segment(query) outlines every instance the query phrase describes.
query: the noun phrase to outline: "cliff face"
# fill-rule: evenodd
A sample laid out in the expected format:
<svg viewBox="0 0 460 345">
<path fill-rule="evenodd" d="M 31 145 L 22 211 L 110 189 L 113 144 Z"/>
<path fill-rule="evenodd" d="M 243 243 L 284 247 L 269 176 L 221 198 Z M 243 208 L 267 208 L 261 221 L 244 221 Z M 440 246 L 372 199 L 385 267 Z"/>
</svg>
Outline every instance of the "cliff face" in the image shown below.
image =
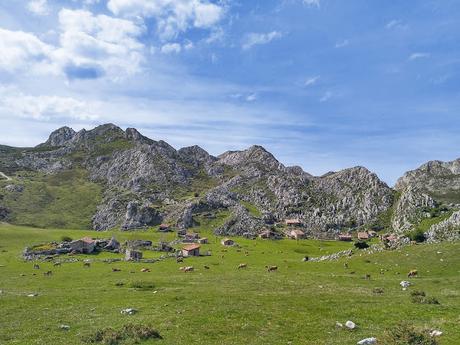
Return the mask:
<svg viewBox="0 0 460 345">
<path fill-rule="evenodd" d="M 398 182 L 397 188 L 401 191 L 401 197 L 394 207 L 394 191 L 364 167 L 356 167 L 318 177 L 312 176 L 298 167 L 286 167 L 261 146 L 254 146 L 242 151 L 233 151 L 214 157 L 198 146 L 189 147 L 176 150 L 164 141 L 155 141 L 145 137 L 134 129 L 123 130 L 112 124 L 107 124 L 88 131 L 84 130 L 76 132 L 66 126 L 53 132 L 45 143 L 30 149 L 0 147 L 0 169 L 14 175 L 14 183 L 25 186 L 25 192 L 29 192 L 38 178 L 44 181 L 42 187 L 48 188 L 49 180 L 63 188 L 72 183 L 77 184 L 86 183 L 101 194 L 94 198 L 94 205 L 85 209 L 86 214 L 91 213 L 91 226 L 97 230 L 119 227 L 123 229 L 133 229 L 151 226 L 166 222 L 185 228 L 192 226 L 203 217 L 225 216 L 216 228 L 216 232 L 222 234 L 255 234 L 261 231 L 264 227 L 287 218 L 300 218 L 312 235 L 321 236 L 371 223 L 393 207 L 395 211 L 392 222 L 395 228 L 406 231 L 417 218 L 421 208 L 435 206 L 434 200 L 420 188 L 413 187 L 414 182 L 418 187 L 420 172 L 410 172 Z M 25 210 L 14 203 L 14 196 L 4 187 L 2 191 L 6 201 L 0 200 L 0 207 L 8 211 L 8 217 L 14 222 Z M 447 167 L 429 168 L 430 174 L 435 170 L 445 178 L 459 173 L 458 162 Z M 62 181 L 63 176 L 74 176 L 70 172 L 79 171 L 79 181 Z M 431 181 L 429 190 L 438 191 L 438 186 L 447 186 L 442 182 Z"/>
</svg>

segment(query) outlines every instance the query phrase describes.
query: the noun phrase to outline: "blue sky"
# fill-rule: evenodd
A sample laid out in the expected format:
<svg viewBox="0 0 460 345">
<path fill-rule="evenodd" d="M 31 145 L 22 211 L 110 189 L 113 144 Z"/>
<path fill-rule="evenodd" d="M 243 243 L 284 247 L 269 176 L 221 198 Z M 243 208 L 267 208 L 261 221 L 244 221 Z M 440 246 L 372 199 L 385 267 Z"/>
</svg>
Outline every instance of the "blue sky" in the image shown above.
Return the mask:
<svg viewBox="0 0 460 345">
<path fill-rule="evenodd" d="M 228 150 L 242 149 L 254 144 L 263 145 L 286 165 L 300 165 L 307 171 L 316 175 L 357 165 L 366 166 L 391 185 L 407 170 L 412 169 L 429 160 L 450 160 L 460 157 L 460 2 L 455 0 L 432 1 L 304 0 L 65 0 L 2 0 L 0 4 L 0 143 L 19 146 L 32 146 L 44 141 L 51 130 L 64 125 L 79 129 L 111 122 L 123 127 L 135 127 L 151 138 L 165 140 L 177 148 L 197 144 L 216 155 Z"/>
</svg>

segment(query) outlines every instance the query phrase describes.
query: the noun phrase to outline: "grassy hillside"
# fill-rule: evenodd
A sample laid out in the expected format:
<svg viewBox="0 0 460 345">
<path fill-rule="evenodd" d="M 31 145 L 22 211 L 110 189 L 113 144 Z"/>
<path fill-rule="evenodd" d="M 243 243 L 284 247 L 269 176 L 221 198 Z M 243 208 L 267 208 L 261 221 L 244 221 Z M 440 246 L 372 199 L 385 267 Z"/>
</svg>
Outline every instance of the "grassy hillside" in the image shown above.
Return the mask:
<svg viewBox="0 0 460 345">
<path fill-rule="evenodd" d="M 88 181 L 86 171 L 81 169 L 75 169 L 51 175 L 46 175 L 33 172 L 22 172 L 12 176 L 13 181 L 0 180 L 0 193 L 3 199 L 2 203 L 12 211 L 11 222 L 20 225 L 25 225 L 41 227 L 52 227 L 82 229 L 91 229 L 91 219 L 101 198 L 101 187 Z M 11 184 L 22 186 L 23 191 L 7 191 L 4 187 Z"/>
<path fill-rule="evenodd" d="M 351 248 L 351 243 L 327 241 L 304 241 L 282 240 L 276 241 L 235 239 L 241 247 L 224 249 L 219 243 L 219 239 L 205 230 L 202 235 L 209 237 L 211 243 L 202 247 L 203 251 L 211 250 L 212 256 L 186 259 L 181 265 L 172 260 L 152 264 L 119 262 L 111 264 L 103 263 L 99 259 L 121 256 L 113 254 L 102 254 L 85 257 L 94 260 L 90 268 L 84 268 L 82 262 L 66 263 L 59 267 L 53 267 L 51 263 L 40 263 L 41 270 L 33 270 L 33 263 L 21 261 L 20 254 L 25 246 L 59 239 L 64 235 L 77 238 L 85 235 L 107 237 L 115 234 L 118 239 L 172 239 L 175 234 L 161 234 L 151 231 L 121 233 L 42 229 L 0 225 L 0 302 L 3 310 L 0 316 L 0 344 L 82 344 L 81 339 L 84 335 L 109 326 L 117 328 L 129 323 L 153 325 L 164 338 L 142 344 L 276 344 L 335 345 L 354 344 L 362 338 L 373 336 L 380 337 L 386 328 L 391 327 L 402 320 L 408 320 L 418 326 L 442 329 L 441 345 L 458 345 L 458 326 L 460 311 L 460 243 L 436 245 L 420 245 L 408 247 L 400 251 L 355 256 L 335 262 L 300 262 L 305 255 L 315 256 Z M 411 302 L 409 291 L 417 289 L 440 300 L 440 305 L 418 304 Z M 410 269 L 419 269 L 420 278 L 411 279 L 414 286 L 403 292 L 399 283 Z M 353 332 L 335 328 L 335 321 L 345 322 L 349 319 L 355 321 L 359 328 Z M 190 264 L 196 268 L 196 272 L 184 274 L 177 267 Z M 140 312 L 131 316 L 119 314 L 122 308 L 136 308 Z M 278 272 L 267 273 L 264 265 L 278 265 Z M 246 271 L 235 268 L 241 263 L 248 263 Z M 53 276 L 47 278 L 42 274 L 47 270 L 53 270 Z M 69 331 L 59 330 L 61 324 L 71 325 Z M 151 273 L 140 273 L 141 267 L 150 267 Z M 154 285 L 154 288 L 136 289 L 140 281 L 142 286 Z M 375 287 L 383 288 L 383 294 L 372 293 Z M 111 267 L 121 268 L 122 272 L 112 272 Z M 362 278 L 367 274 L 372 275 L 369 281 Z M 31 293 L 38 293 L 37 297 L 25 297 Z M 160 254 L 151 252 L 146 256 L 153 257 Z M 344 268 L 344 262 L 348 262 L 349 268 Z M 380 269 L 388 270 L 382 275 Z"/>
</svg>

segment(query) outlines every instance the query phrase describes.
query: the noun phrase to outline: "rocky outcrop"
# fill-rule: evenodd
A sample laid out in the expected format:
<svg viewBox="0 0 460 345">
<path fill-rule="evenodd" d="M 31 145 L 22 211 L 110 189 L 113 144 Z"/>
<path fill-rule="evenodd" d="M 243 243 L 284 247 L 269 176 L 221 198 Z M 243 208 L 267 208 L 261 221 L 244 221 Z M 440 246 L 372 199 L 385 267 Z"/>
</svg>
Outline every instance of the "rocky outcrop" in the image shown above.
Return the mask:
<svg viewBox="0 0 460 345">
<path fill-rule="evenodd" d="M 53 147 L 58 147 L 63 146 L 70 142 L 75 137 L 76 133 L 74 130 L 68 127 L 63 127 L 51 133 L 48 140 L 43 144 L 38 146 Z"/>
<path fill-rule="evenodd" d="M 424 234 L 428 242 L 452 241 L 460 239 L 460 210 L 452 214 L 449 218 L 437 224 L 431 226 L 429 230 Z"/>
<path fill-rule="evenodd" d="M 125 218 L 124 224 L 121 226 L 122 230 L 128 230 L 141 228 L 160 224 L 162 220 L 160 213 L 151 205 L 147 204 L 140 204 L 137 202 L 132 201 L 128 203 Z"/>
<path fill-rule="evenodd" d="M 438 200 L 448 204 L 460 204 L 460 158 L 451 162 L 431 161 L 414 170 L 408 172 L 396 182 L 395 189 L 400 191 L 410 186 L 414 187 Z"/>
<path fill-rule="evenodd" d="M 436 201 L 428 195 L 422 192 L 416 187 L 410 185 L 400 192 L 400 196 L 395 205 L 392 220 L 392 226 L 395 232 L 402 233 L 411 229 L 414 225 L 419 223 L 423 219 L 429 216 L 428 210 L 437 206 Z"/>
</svg>

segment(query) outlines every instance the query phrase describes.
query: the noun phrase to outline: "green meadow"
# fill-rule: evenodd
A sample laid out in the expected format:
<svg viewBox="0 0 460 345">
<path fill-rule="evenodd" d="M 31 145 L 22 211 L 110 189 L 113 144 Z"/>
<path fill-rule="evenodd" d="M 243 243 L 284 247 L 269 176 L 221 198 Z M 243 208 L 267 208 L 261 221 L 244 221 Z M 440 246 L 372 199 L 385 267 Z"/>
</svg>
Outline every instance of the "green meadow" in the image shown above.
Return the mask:
<svg viewBox="0 0 460 345">
<path fill-rule="evenodd" d="M 377 338 L 403 320 L 421 328 L 438 329 L 444 333 L 439 339 L 441 345 L 459 345 L 460 322 L 460 243 L 409 246 L 400 250 L 367 254 L 357 251 L 353 257 L 327 262 L 301 262 L 304 256 L 314 257 L 352 248 L 352 243 L 308 240 L 253 240 L 234 238 L 238 246 L 225 249 L 207 227 L 193 229 L 209 238 L 210 243 L 202 245 L 201 252 L 211 251 L 211 256 L 187 258 L 182 264 L 171 258 L 156 263 L 102 262 L 108 258 L 122 258 L 117 254 L 107 253 L 79 256 L 80 262 L 65 263 L 55 268 L 51 262 L 39 262 L 40 270 L 33 269 L 33 262 L 24 262 L 21 257 L 24 247 L 54 241 L 66 236 L 76 239 L 85 236 L 107 238 L 113 235 L 121 242 L 130 239 L 173 240 L 175 233 L 161 234 L 154 229 L 135 232 L 102 232 L 22 227 L 2 224 L 0 228 L 0 344 L 64 344 L 85 344 L 84 337 L 107 327 L 120 328 L 128 324 L 151 325 L 160 333 L 162 339 L 145 341 L 140 344 L 176 345 L 181 344 L 287 344 L 335 345 L 354 344 L 361 339 L 373 336 Z M 440 305 L 413 303 L 410 294 L 411 290 L 420 290 L 439 301 Z M 405 292 L 399 285 L 410 269 L 418 269 L 419 277 L 409 279 L 414 284 Z M 358 324 L 355 331 L 335 328 L 336 320 L 344 324 L 348 319 Z M 120 310 L 133 307 L 139 311 L 133 315 L 121 315 Z M 185 273 L 179 270 L 179 266 L 194 266 L 195 272 Z M 146 258 L 159 257 L 160 252 L 143 252 Z M 278 265 L 278 271 L 267 273 L 266 265 Z M 84 258 L 92 260 L 90 268 L 82 266 Z M 247 269 L 236 269 L 240 263 L 247 263 Z M 43 271 L 53 271 L 53 276 L 44 276 Z M 62 324 L 71 326 L 69 330 L 59 329 Z M 141 268 L 149 268 L 150 272 L 142 273 Z M 113 272 L 111 268 L 119 268 L 121 272 Z M 382 293 L 375 293 L 375 288 L 380 288 Z M 372 277 L 368 280 L 363 278 L 368 274 Z M 129 340 L 120 344 L 132 344 Z M 36 297 L 26 296 L 36 293 Z"/>
</svg>

